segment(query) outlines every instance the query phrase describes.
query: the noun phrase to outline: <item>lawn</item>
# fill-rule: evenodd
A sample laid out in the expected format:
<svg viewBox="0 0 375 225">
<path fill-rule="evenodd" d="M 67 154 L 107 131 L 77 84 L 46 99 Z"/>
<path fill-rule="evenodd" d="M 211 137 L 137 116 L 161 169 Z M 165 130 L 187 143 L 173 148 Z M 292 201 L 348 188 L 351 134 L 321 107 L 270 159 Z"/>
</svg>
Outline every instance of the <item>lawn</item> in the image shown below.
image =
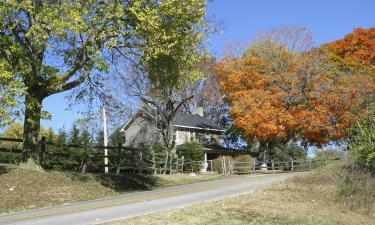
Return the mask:
<svg viewBox="0 0 375 225">
<path fill-rule="evenodd" d="M 342 194 L 344 178 L 343 164 L 334 164 L 316 170 L 303 175 L 297 175 L 286 181 L 268 188 L 240 196 L 203 204 L 152 215 L 136 217 L 126 220 L 105 224 L 109 225 L 146 224 L 211 224 L 209 225 L 246 224 L 269 225 L 280 224 L 291 225 L 296 224 L 346 224 L 350 225 L 357 224 L 374 224 L 375 218 L 375 193 L 373 189 L 354 186 L 343 188 L 352 193 L 346 197 Z M 367 177 L 366 183 L 369 188 L 375 184 L 375 179 Z"/>
<path fill-rule="evenodd" d="M 149 190 L 166 187 L 193 183 L 224 178 L 228 176 L 216 175 L 205 175 L 191 176 L 187 174 L 173 175 L 142 175 L 132 174 L 120 175 L 86 174 L 71 172 L 58 172 L 54 171 L 48 172 L 40 172 L 21 169 L 14 165 L 0 164 L 0 214 L 57 205 L 59 204 L 104 198 L 137 191 Z"/>
</svg>

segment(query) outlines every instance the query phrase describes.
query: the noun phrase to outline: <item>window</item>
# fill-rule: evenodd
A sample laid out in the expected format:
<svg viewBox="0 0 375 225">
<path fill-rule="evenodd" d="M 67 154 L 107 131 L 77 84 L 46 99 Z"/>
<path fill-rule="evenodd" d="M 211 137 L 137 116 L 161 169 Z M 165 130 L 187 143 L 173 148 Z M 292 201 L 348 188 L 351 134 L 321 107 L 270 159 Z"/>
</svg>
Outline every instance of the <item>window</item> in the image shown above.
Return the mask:
<svg viewBox="0 0 375 225">
<path fill-rule="evenodd" d="M 194 131 L 190 131 L 189 134 L 190 138 L 190 142 L 195 142 L 195 132 Z"/>
<path fill-rule="evenodd" d="M 211 144 L 212 140 L 211 139 L 211 134 L 207 134 L 206 132 L 205 137 L 205 143 L 210 144 Z"/>
</svg>

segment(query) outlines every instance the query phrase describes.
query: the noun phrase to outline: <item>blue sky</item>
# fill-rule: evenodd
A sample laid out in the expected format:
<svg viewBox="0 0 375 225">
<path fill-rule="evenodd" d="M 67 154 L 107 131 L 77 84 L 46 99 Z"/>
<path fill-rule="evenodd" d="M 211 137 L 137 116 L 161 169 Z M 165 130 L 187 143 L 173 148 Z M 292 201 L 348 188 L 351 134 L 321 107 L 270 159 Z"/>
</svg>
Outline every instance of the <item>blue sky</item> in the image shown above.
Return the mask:
<svg viewBox="0 0 375 225">
<path fill-rule="evenodd" d="M 222 56 L 225 49 L 232 43 L 248 43 L 257 31 L 288 26 L 304 26 L 314 35 L 315 45 L 319 45 L 342 37 L 346 34 L 352 31 L 354 27 L 370 27 L 375 26 L 375 0 L 266 0 L 214 0 L 208 3 L 207 9 L 207 13 L 210 17 L 214 16 L 216 20 L 223 22 L 223 32 L 212 37 L 209 43 L 209 49 L 210 53 L 218 57 Z M 65 93 L 52 95 L 43 101 L 44 109 L 52 114 L 52 119 L 48 121 L 42 121 L 43 126 L 58 129 L 64 127 L 69 129 L 73 121 L 79 117 L 78 111 L 83 107 L 76 107 L 71 110 L 66 110 L 68 103 L 64 98 Z M 119 119 L 119 124 L 123 123 L 123 119 Z"/>
</svg>

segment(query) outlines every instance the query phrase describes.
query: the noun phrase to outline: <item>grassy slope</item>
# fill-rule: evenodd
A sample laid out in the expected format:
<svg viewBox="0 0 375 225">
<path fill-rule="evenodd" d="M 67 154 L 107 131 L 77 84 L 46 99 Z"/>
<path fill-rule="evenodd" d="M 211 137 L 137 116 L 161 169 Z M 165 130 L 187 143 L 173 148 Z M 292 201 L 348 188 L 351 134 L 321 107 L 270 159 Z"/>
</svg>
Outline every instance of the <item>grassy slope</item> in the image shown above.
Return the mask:
<svg viewBox="0 0 375 225">
<path fill-rule="evenodd" d="M 375 218 L 375 203 L 371 199 L 375 199 L 375 196 L 367 196 L 368 200 L 367 211 L 358 210 L 354 210 L 355 207 L 339 194 L 338 189 L 342 172 L 341 165 L 331 165 L 325 168 L 321 168 L 307 174 L 302 175 L 298 175 L 280 184 L 248 194 L 213 202 L 153 215 L 137 217 L 109 224 L 114 225 L 137 224 L 221 224 L 257 224 L 264 225 L 283 224 L 287 225 L 300 224 L 346 224 L 350 225 L 357 224 L 374 224 Z M 362 198 L 354 193 L 351 198 Z"/>
<path fill-rule="evenodd" d="M 149 176 L 133 175 L 120 176 L 110 175 L 109 176 L 88 174 L 55 172 L 39 172 L 20 169 L 13 165 L 8 165 L 0 164 L 0 214 L 37 208 L 72 202 L 102 198 L 118 195 L 135 191 L 147 190 L 165 187 L 198 182 L 223 178 L 225 177 L 218 175 L 202 175 L 195 177 L 188 175 L 169 175 L 165 176 L 161 175 L 147 175 Z"/>
</svg>

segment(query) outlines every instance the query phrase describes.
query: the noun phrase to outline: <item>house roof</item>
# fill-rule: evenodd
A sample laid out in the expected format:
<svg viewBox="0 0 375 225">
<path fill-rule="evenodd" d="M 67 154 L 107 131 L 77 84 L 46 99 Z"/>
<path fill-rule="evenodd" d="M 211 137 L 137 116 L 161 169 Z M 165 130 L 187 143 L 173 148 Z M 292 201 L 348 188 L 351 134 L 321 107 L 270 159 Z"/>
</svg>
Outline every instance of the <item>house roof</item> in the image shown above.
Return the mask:
<svg viewBox="0 0 375 225">
<path fill-rule="evenodd" d="M 202 117 L 198 115 L 185 113 L 177 113 L 176 116 L 176 120 L 174 126 L 177 127 L 195 129 L 200 129 L 218 131 L 224 131 L 224 128 L 221 127 L 211 120 L 207 118 Z M 152 115 L 145 111 L 141 109 L 123 125 L 121 130 L 126 130 L 134 121 L 138 116 L 142 115 L 143 111 L 146 115 L 151 117 Z"/>
<path fill-rule="evenodd" d="M 220 131 L 224 130 L 223 128 L 219 126 L 211 120 L 207 118 L 202 117 L 198 115 L 193 114 L 181 113 L 177 113 L 176 116 L 175 126 L 177 127 L 196 128 L 201 129 L 216 130 L 220 130 Z"/>
</svg>

